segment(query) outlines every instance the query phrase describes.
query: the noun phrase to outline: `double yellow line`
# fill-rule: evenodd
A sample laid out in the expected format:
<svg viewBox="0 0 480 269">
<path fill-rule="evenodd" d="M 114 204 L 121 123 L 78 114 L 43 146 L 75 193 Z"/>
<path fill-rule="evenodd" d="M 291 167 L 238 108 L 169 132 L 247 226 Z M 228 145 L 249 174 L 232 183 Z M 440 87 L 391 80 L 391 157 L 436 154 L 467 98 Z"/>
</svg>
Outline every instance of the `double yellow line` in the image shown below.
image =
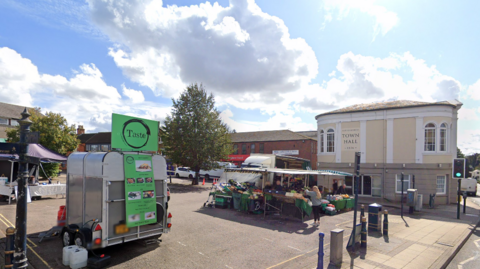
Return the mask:
<svg viewBox="0 0 480 269">
<path fill-rule="evenodd" d="M 6 227 L 14 227 L 15 229 L 15 225 L 8 220 L 3 214 L 0 214 L 0 221 L 5 224 Z M 27 247 L 44 263 L 47 268 L 52 269 L 52 267 L 36 252 L 33 249 L 28 243 L 27 246 Z M 28 242 L 34 247 L 37 247 L 37 245 L 31 240 L 27 237 Z"/>
</svg>

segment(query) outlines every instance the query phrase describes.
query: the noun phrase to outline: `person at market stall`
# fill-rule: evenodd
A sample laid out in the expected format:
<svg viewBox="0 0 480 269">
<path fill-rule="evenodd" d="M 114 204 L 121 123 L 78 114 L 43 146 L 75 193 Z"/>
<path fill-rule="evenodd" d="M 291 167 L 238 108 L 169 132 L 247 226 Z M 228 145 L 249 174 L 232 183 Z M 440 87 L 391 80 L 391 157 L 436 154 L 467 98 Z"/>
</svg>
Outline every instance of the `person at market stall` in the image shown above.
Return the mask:
<svg viewBox="0 0 480 269">
<path fill-rule="evenodd" d="M 333 181 L 333 187 L 332 185 L 333 189 L 333 194 L 337 194 L 336 193 L 338 190 L 338 182 L 335 178 Z"/>
<path fill-rule="evenodd" d="M 305 195 L 310 197 L 310 199 L 312 202 L 312 210 L 314 214 L 314 226 L 319 226 L 320 224 L 320 213 L 321 199 L 322 197 L 320 192 L 317 186 L 313 186 L 312 191 L 308 191 L 308 190 L 305 191 Z"/>
<path fill-rule="evenodd" d="M 346 189 L 346 185 L 344 184 L 338 189 L 336 194 L 347 194 Z"/>
<path fill-rule="evenodd" d="M 283 189 L 283 188 L 281 184 L 280 180 L 277 180 L 275 185 L 274 188 L 274 189 L 278 191 L 282 191 Z"/>
</svg>

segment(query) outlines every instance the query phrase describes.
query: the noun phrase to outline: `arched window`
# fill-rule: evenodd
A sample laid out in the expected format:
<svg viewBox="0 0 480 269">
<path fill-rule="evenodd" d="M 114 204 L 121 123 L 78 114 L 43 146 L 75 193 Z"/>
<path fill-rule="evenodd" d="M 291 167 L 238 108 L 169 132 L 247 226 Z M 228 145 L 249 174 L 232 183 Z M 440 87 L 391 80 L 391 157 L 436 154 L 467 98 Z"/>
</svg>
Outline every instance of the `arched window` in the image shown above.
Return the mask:
<svg viewBox="0 0 480 269">
<path fill-rule="evenodd" d="M 425 138 L 424 151 L 434 152 L 436 149 L 435 150 L 436 134 L 436 127 L 434 123 L 427 123 L 429 124 L 425 125 Z"/>
<path fill-rule="evenodd" d="M 334 143 L 335 139 L 335 134 L 333 129 L 328 129 L 327 132 L 327 152 L 335 152 L 335 147 Z"/>
<path fill-rule="evenodd" d="M 320 152 L 324 152 L 324 130 L 320 130 Z"/>
<path fill-rule="evenodd" d="M 439 136 L 440 136 L 439 146 L 439 150 L 443 152 L 447 151 L 447 125 L 446 123 L 442 123 L 440 126 L 440 132 Z"/>
</svg>

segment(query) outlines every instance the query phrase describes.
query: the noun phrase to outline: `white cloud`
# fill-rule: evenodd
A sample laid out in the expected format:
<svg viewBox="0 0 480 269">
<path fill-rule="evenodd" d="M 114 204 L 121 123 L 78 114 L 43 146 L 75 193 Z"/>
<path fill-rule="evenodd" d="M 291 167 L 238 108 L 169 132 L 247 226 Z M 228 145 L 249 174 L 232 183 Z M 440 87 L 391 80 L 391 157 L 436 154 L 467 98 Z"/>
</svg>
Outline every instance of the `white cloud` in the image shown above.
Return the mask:
<svg viewBox="0 0 480 269">
<path fill-rule="evenodd" d="M 277 113 L 264 122 L 252 120 L 248 121 L 243 120 L 241 121 L 233 120 L 234 116 L 231 110 L 227 109 L 220 114 L 220 116 L 225 123 L 228 124 L 231 130 L 235 130 L 238 132 L 256 131 L 277 130 L 288 129 L 293 131 L 297 131 L 316 130 L 316 124 L 312 118 L 311 123 L 306 123 L 299 117 L 294 116 L 294 111 L 290 109 L 285 109 L 284 112 Z"/>
<path fill-rule="evenodd" d="M 229 6 L 224 8 L 217 3 L 209 3 L 180 7 L 174 5 L 164 7 L 162 1 L 143 0 L 129 1 L 97 1 L 89 0 L 92 19 L 117 45 L 111 48 L 109 54 L 127 77 L 140 84 L 149 87 L 157 95 L 168 97 L 175 97 L 191 83 L 202 83 L 220 99 L 230 98 L 262 103 L 266 96 L 277 103 L 281 101 L 280 94 L 294 91 L 308 83 L 317 75 L 318 63 L 312 48 L 301 38 L 292 39 L 282 19 L 263 13 L 253 0 L 231 0 Z"/>
<path fill-rule="evenodd" d="M 458 118 L 461 120 L 479 120 L 479 118 L 476 114 L 476 109 L 462 108 L 461 108 L 458 113 Z"/>
<path fill-rule="evenodd" d="M 126 96 L 135 104 L 144 102 L 145 100 L 143 93 L 140 91 L 135 90 L 126 88 L 125 85 L 122 85 L 123 93 L 124 96 Z"/>
<path fill-rule="evenodd" d="M 41 74 L 36 66 L 28 59 L 24 58 L 17 52 L 9 48 L 3 47 L 0 51 L 0 101 L 8 103 L 30 106 L 39 106 L 44 111 L 51 111 L 62 114 L 70 124 L 83 124 L 87 131 L 110 131 L 112 113 L 128 114 L 134 116 L 162 121 L 170 110 L 168 107 L 145 101 L 142 92 L 127 88 L 123 86 L 123 92 L 130 100 L 122 99 L 116 88 L 106 84 L 100 70 L 93 64 L 82 64 L 70 79 L 59 75 Z M 130 106 L 131 102 L 142 105 L 140 106 Z"/>
<path fill-rule="evenodd" d="M 326 12 L 325 17 L 323 28 L 327 22 L 331 22 L 334 16 L 339 20 L 347 17 L 352 10 L 359 11 L 367 14 L 375 18 L 375 24 L 373 28 L 373 41 L 379 33 L 380 34 L 384 35 L 394 27 L 398 24 L 398 17 L 396 13 L 388 10 L 385 7 L 375 4 L 375 0 L 344 0 L 340 1 L 336 0 L 325 0 L 323 7 Z"/>
<path fill-rule="evenodd" d="M 422 59 L 417 59 L 407 52 L 402 55 L 392 54 L 385 58 L 377 58 L 369 56 L 356 55 L 350 52 L 340 56 L 337 65 L 337 75 L 321 85 L 310 85 L 302 89 L 303 94 L 296 93 L 297 97 L 304 98 L 299 102 L 298 107 L 307 111 L 315 111 L 330 110 L 338 106 L 344 107 L 355 104 L 387 100 L 393 100 L 402 99 L 432 102 L 458 99 L 459 93 L 462 88 L 461 84 L 453 78 L 442 74 L 433 66 L 428 66 Z"/>
<path fill-rule="evenodd" d="M 480 130 L 466 130 L 462 132 L 458 132 L 458 147 L 461 148 L 461 149 L 464 154 L 468 155 L 480 152 Z M 461 108 L 460 111 L 462 110 Z"/>
<path fill-rule="evenodd" d="M 480 78 L 479 80 L 470 86 L 468 88 L 467 93 L 470 98 L 474 100 L 480 100 Z"/>
</svg>

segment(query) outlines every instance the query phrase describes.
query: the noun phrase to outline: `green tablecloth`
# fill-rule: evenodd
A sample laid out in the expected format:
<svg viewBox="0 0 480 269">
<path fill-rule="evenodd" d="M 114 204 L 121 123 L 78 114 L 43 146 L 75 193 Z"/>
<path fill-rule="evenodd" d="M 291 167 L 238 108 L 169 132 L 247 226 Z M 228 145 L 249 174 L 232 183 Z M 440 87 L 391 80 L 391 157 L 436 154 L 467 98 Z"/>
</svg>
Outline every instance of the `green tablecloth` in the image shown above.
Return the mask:
<svg viewBox="0 0 480 269">
<path fill-rule="evenodd" d="M 247 194 L 242 194 L 240 204 L 240 211 L 248 211 L 249 207 L 248 209 L 250 198 L 249 200 L 249 195 Z"/>
<path fill-rule="evenodd" d="M 295 202 L 295 206 L 299 208 L 309 216 L 311 215 L 312 211 L 312 207 L 306 202 L 302 199 L 296 199 Z"/>
<path fill-rule="evenodd" d="M 343 200 L 333 201 L 335 200 L 330 200 L 329 202 L 334 205 L 336 210 L 341 210 L 345 208 L 346 204 L 346 200 L 344 198 Z"/>
<path fill-rule="evenodd" d="M 346 204 L 345 208 L 349 209 L 350 208 L 354 208 L 355 203 L 355 199 L 354 198 L 351 198 L 347 199 L 343 199 L 346 200 Z"/>
</svg>

